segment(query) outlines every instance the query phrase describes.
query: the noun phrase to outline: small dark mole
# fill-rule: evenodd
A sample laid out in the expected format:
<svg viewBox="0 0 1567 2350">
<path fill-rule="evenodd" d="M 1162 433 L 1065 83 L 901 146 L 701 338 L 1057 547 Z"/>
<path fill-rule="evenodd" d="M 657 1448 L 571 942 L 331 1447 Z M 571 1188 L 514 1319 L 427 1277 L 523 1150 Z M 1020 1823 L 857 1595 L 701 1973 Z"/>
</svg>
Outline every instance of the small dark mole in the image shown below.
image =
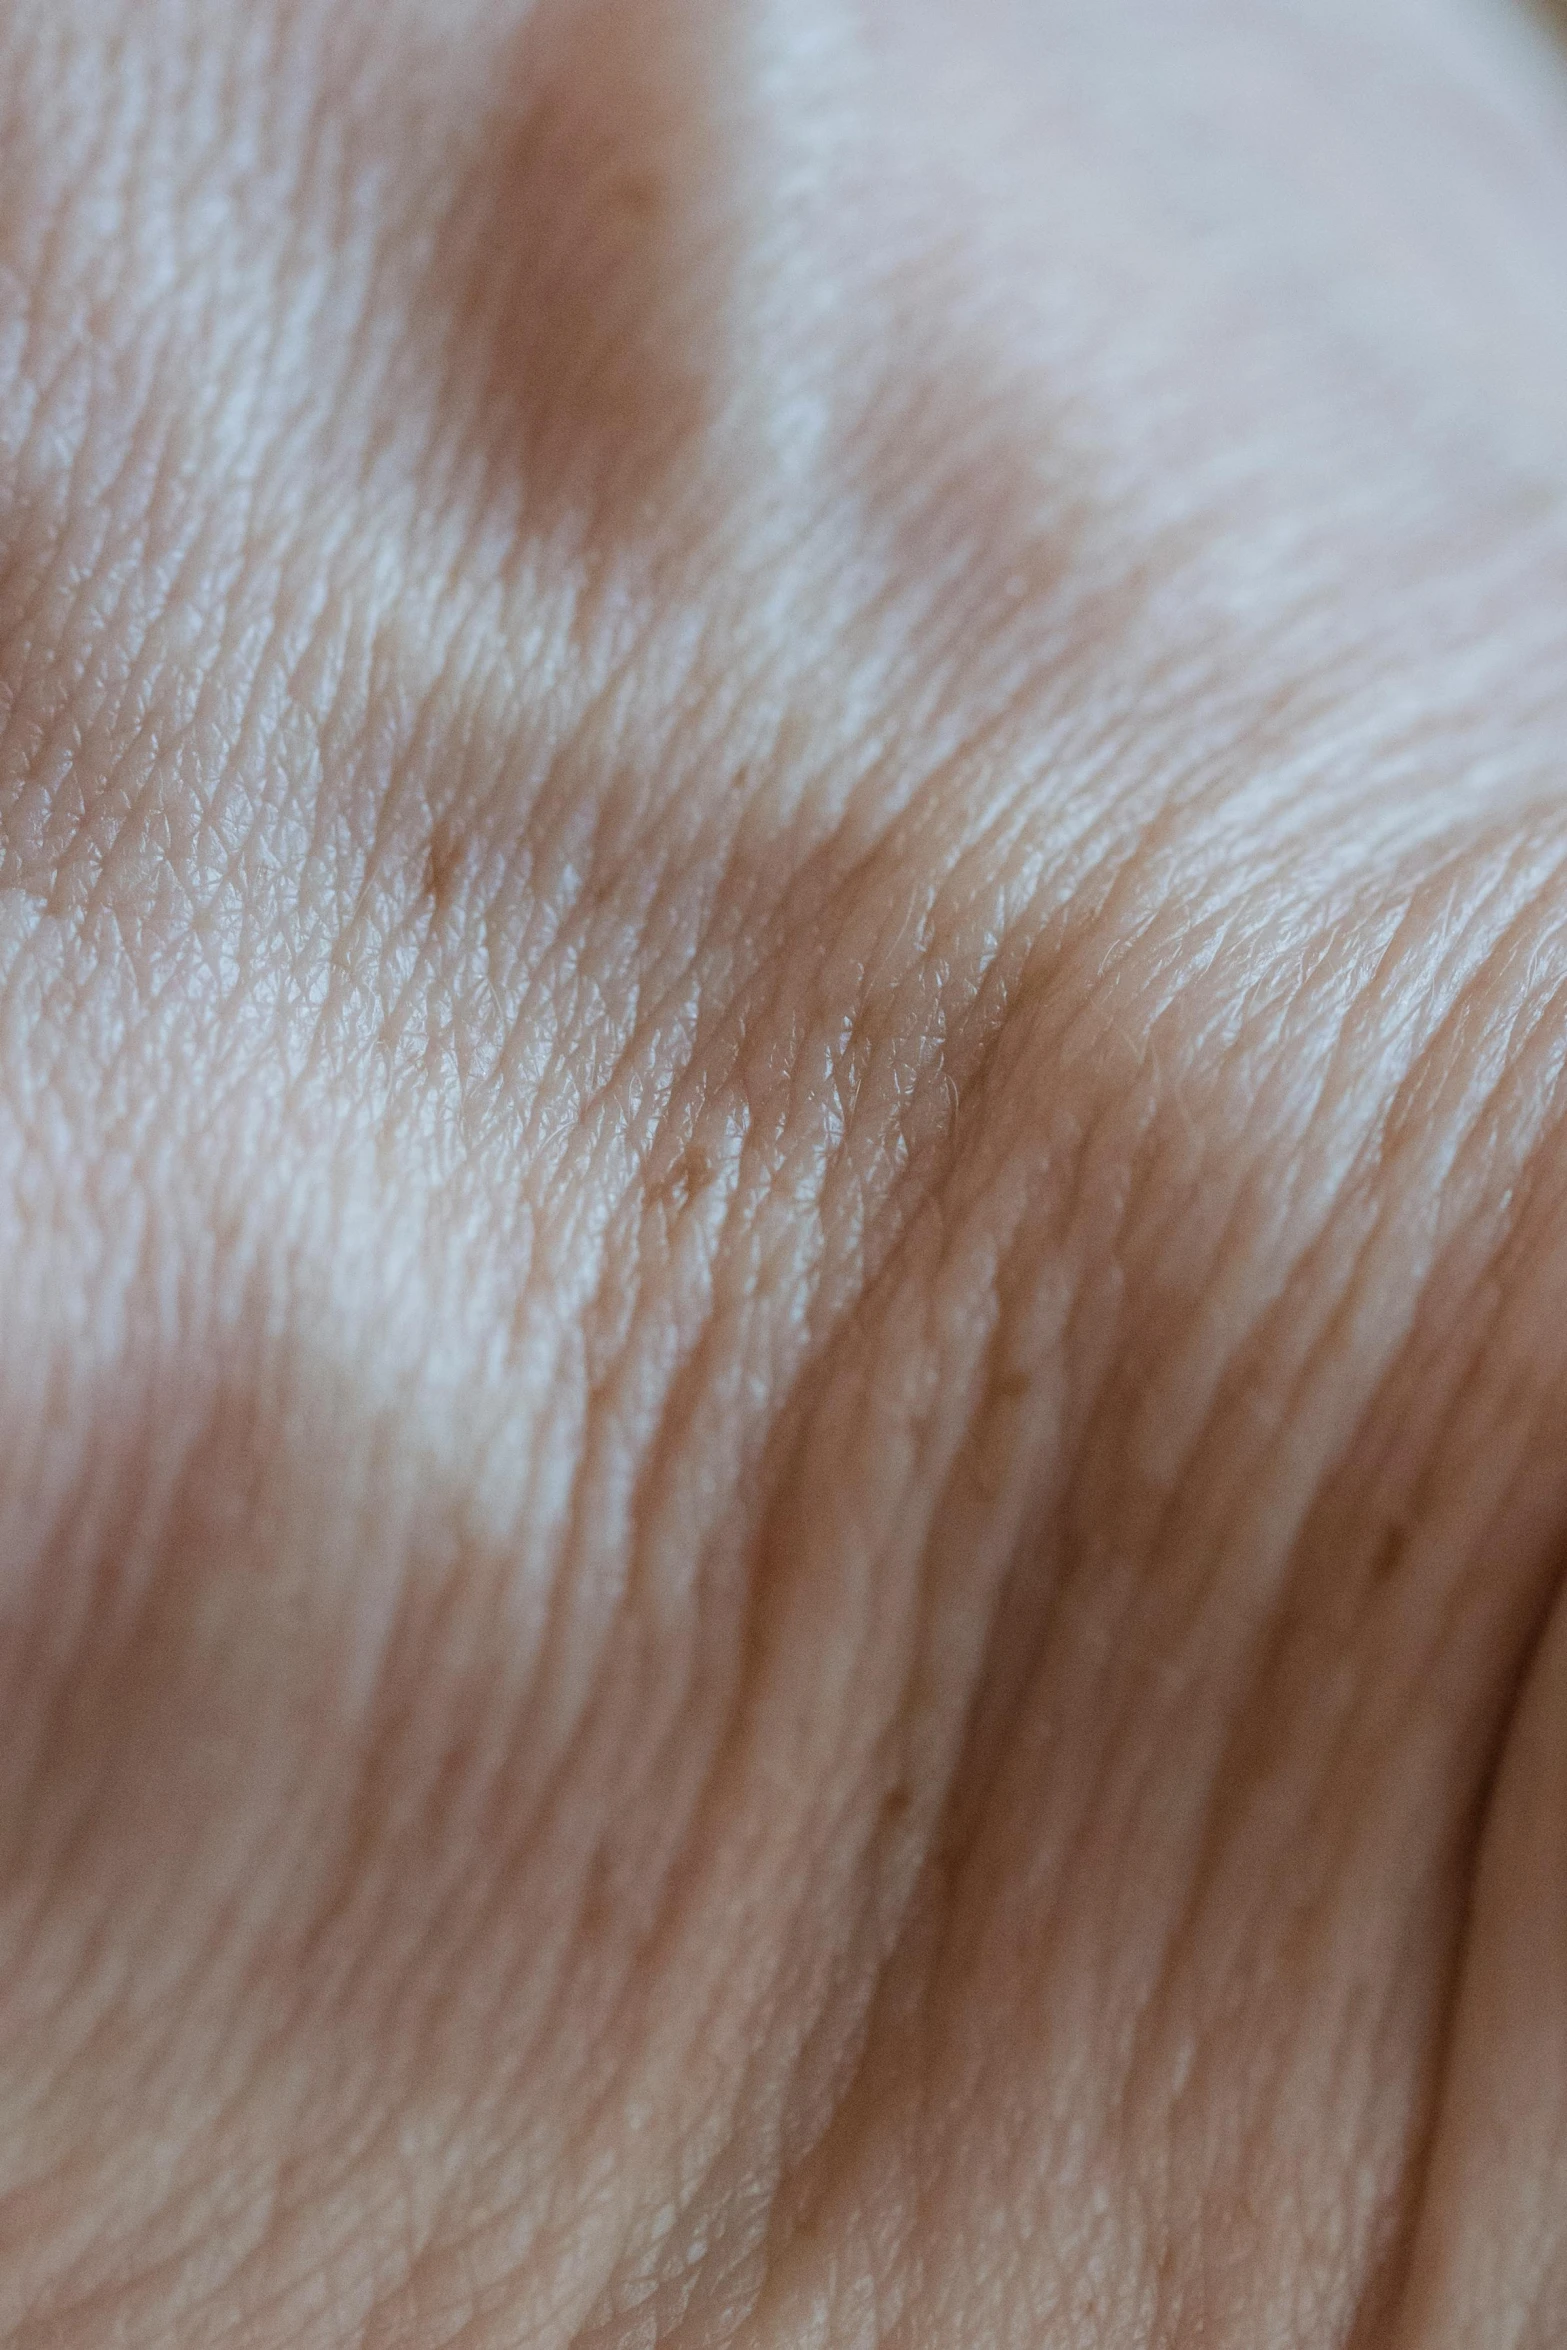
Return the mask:
<svg viewBox="0 0 1567 2350">
<path fill-rule="evenodd" d="M 913 1801 L 912 1791 L 905 1785 L 899 1784 L 888 1790 L 883 1799 L 881 1808 L 882 1820 L 885 1825 L 891 1825 L 905 1818 L 912 1807 Z"/>
<path fill-rule="evenodd" d="M 996 1399 L 1002 1401 L 1017 1401 L 1030 1391 L 1032 1383 L 1026 1372 L 1009 1372 L 999 1376 L 994 1383 L 993 1392 Z"/>
<path fill-rule="evenodd" d="M 713 1183 L 716 1171 L 708 1152 L 694 1144 L 685 1151 L 670 1174 L 659 1187 L 654 1197 L 677 1212 L 688 1206 L 694 1198 Z"/>
</svg>

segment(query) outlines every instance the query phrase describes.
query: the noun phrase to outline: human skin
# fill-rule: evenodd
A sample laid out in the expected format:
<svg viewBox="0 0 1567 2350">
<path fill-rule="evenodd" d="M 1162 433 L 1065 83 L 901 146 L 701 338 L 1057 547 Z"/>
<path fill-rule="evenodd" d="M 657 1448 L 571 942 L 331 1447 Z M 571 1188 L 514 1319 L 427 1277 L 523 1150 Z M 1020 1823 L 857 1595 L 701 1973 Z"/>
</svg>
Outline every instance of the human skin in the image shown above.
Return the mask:
<svg viewBox="0 0 1567 2350">
<path fill-rule="evenodd" d="M 1567 77 L 1547 28 L 1491 0 L 18 0 L 13 0 L 0 16 L 0 2339 L 30 2350 L 1539 2350 L 1567 2334 L 1567 1631 L 1557 1604 L 1567 1487 Z"/>
</svg>

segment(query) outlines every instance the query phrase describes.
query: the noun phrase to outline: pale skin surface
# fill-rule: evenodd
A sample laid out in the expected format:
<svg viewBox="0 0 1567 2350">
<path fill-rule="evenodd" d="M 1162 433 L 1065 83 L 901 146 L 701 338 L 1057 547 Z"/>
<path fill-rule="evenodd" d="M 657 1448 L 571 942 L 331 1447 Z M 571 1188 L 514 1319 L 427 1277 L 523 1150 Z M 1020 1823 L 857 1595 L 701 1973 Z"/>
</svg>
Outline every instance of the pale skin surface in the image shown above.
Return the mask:
<svg viewBox="0 0 1567 2350">
<path fill-rule="evenodd" d="M 1484 0 L 4 0 L 0 55 L 0 2335 L 11 2350 L 1329 2350 L 1542 2350 L 1567 2334 L 1567 890 L 1567 76 L 1548 28 Z"/>
</svg>

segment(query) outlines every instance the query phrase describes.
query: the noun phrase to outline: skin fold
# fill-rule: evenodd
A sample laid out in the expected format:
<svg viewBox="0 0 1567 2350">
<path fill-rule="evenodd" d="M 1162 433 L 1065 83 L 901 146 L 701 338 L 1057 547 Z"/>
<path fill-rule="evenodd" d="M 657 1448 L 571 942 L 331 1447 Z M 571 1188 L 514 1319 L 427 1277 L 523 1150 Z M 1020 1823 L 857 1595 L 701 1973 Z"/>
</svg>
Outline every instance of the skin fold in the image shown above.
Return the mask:
<svg viewBox="0 0 1567 2350">
<path fill-rule="evenodd" d="M 0 2340 L 22 2350 L 1542 2350 L 1567 2335 L 1567 1445 L 1567 72 L 1553 27 L 1496 0 L 10 0 L 5 0 L 0 10 Z"/>
</svg>

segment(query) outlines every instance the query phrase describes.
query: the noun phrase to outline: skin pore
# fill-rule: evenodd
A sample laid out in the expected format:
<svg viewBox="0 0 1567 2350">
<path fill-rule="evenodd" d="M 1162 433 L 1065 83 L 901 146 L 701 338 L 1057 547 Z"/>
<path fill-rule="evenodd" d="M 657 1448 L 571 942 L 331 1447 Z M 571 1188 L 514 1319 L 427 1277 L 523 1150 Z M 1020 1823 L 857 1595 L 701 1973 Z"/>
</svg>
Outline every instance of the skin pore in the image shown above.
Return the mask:
<svg viewBox="0 0 1567 2350">
<path fill-rule="evenodd" d="M 1567 1641 L 1557 1600 L 1567 1507 L 1567 241 L 1567 70 L 1546 24 L 1488 0 L 2 0 L 0 75 L 0 2338 L 41 2350 L 1544 2350 L 1567 2330 Z"/>
</svg>

